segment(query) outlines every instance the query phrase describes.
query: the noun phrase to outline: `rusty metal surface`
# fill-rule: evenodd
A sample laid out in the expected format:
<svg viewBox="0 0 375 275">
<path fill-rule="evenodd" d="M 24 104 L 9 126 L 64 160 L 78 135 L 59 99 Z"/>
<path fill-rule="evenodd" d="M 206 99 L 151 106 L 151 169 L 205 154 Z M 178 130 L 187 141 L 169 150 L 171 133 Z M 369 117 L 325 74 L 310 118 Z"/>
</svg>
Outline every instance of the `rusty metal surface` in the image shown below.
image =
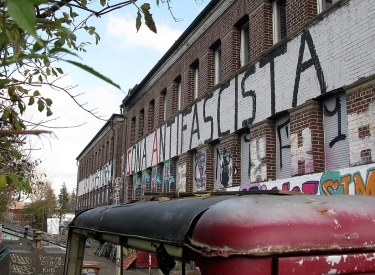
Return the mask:
<svg viewBox="0 0 375 275">
<path fill-rule="evenodd" d="M 76 217 L 69 227 L 76 228 L 90 229 L 99 232 L 106 232 L 118 234 L 124 236 L 154 241 L 162 241 L 167 243 L 183 245 L 185 241 L 185 237 L 194 218 L 209 207 L 214 204 L 233 198 L 235 196 L 219 196 L 221 197 L 200 198 L 200 197 L 163 201 L 152 201 L 123 205 L 112 205 L 95 208 L 83 212 Z"/>
<path fill-rule="evenodd" d="M 303 274 L 315 275 L 326 274 L 360 274 L 372 272 L 375 270 L 375 253 L 357 253 L 355 254 L 333 255 L 328 255 L 301 257 L 296 256 L 278 259 L 278 271 L 277 275 L 289 275 L 294 274 L 298 275 Z"/>
<path fill-rule="evenodd" d="M 192 234 L 189 247 L 196 252 L 206 257 L 238 255 L 257 256 L 275 255 L 289 253 L 310 253 L 334 251 L 350 251 L 375 250 L 375 236 L 373 232 L 375 228 L 375 198 L 368 196 L 318 196 L 314 195 L 302 196 L 274 196 L 261 195 L 257 196 L 242 196 L 220 202 L 210 207 L 199 219 Z"/>
</svg>

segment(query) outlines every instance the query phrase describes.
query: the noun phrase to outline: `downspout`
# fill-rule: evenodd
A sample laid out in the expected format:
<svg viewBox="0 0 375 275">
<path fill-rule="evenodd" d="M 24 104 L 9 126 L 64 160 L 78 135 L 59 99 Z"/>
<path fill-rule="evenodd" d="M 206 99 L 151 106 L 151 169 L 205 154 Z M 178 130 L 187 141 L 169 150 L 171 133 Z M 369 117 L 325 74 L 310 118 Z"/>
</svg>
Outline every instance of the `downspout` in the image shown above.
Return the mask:
<svg viewBox="0 0 375 275">
<path fill-rule="evenodd" d="M 126 179 L 126 175 L 127 159 L 127 149 L 126 144 L 127 125 L 127 121 L 125 109 L 125 106 L 122 106 L 124 121 L 124 132 L 123 139 L 124 151 L 123 171 L 123 194 L 124 202 L 127 203 L 128 203 L 128 187 Z"/>
<path fill-rule="evenodd" d="M 80 161 L 76 160 L 77 172 L 77 179 L 76 194 L 76 204 L 75 211 L 75 215 L 77 215 L 78 207 L 78 195 L 79 179 L 79 162 Z"/>
<path fill-rule="evenodd" d="M 112 156 L 111 155 L 112 161 L 112 172 L 111 170 L 112 176 L 110 186 L 110 193 L 109 191 L 110 199 L 110 204 L 114 203 L 113 202 L 113 185 L 115 178 L 115 170 L 116 172 L 115 165 L 116 165 L 114 157 L 114 138 L 115 132 L 113 128 L 113 118 L 111 121 L 112 138 L 112 148 L 111 152 Z"/>
</svg>

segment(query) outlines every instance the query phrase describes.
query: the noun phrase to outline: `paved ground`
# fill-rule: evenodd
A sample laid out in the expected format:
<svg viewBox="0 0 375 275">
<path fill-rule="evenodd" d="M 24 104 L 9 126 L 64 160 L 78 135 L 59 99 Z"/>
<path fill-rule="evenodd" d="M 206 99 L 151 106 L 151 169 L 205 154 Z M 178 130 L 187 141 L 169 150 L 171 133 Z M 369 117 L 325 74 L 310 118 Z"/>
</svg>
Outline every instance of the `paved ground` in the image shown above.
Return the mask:
<svg viewBox="0 0 375 275">
<path fill-rule="evenodd" d="M 111 261 L 110 259 L 106 259 L 105 257 L 95 255 L 95 251 L 97 247 L 97 243 L 93 243 L 93 246 L 90 248 L 86 248 L 85 251 L 84 261 L 92 261 L 100 263 L 103 267 L 99 270 L 99 275 L 115 275 L 116 273 L 116 263 Z M 138 269 L 134 268 L 130 268 L 128 269 L 123 271 L 123 274 L 127 274 L 140 275 L 149 274 L 149 269 L 147 268 Z M 159 269 L 153 268 L 150 274 L 159 274 Z"/>
<path fill-rule="evenodd" d="M 116 264 L 109 259 L 107 259 L 102 256 L 100 257 L 94 254 L 97 247 L 98 243 L 94 242 L 91 248 L 86 248 L 85 251 L 84 261 L 92 261 L 100 263 L 103 267 L 99 270 L 99 275 L 115 275 L 116 273 Z M 153 268 L 150 270 L 147 268 L 139 268 L 131 267 L 126 270 L 122 271 L 124 275 L 128 274 L 137 275 L 143 275 L 147 274 L 158 275 L 162 275 L 158 268 Z M 174 270 L 169 274 L 173 275 L 182 274 L 181 270 L 176 268 L 176 270 Z M 191 271 L 190 272 L 186 272 L 186 275 L 198 274 Z"/>
</svg>

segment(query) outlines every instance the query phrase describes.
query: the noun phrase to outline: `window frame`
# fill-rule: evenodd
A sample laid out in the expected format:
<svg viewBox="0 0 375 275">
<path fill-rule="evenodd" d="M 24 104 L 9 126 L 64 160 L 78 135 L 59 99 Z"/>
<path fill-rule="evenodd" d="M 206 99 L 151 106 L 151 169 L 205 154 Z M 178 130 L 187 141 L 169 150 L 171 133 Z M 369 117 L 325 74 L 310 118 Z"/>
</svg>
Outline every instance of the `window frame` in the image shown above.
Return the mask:
<svg viewBox="0 0 375 275">
<path fill-rule="evenodd" d="M 282 28 L 281 21 L 280 13 L 281 3 L 285 5 L 287 4 L 284 2 L 286 1 L 274 0 L 272 2 L 272 26 L 273 40 L 273 44 L 275 44 L 282 40 L 285 37 L 281 37 L 281 32 Z M 285 19 L 286 27 L 285 25 L 286 31 L 286 36 L 288 35 L 287 20 L 287 14 L 286 16 L 286 21 Z M 286 12 L 286 6 L 285 7 L 285 14 Z"/>
<path fill-rule="evenodd" d="M 182 88 L 181 81 L 180 81 L 178 82 L 177 83 L 177 110 L 179 111 L 181 110 L 181 106 L 182 92 Z"/>
<path fill-rule="evenodd" d="M 240 29 L 240 62 L 241 68 L 249 62 L 249 41 L 249 22 L 247 21 Z"/>
<path fill-rule="evenodd" d="M 332 6 L 336 4 L 339 0 L 331 0 L 330 6 L 328 8 L 327 5 L 326 0 L 317 0 L 317 14 L 319 14 L 323 12 Z"/>
<path fill-rule="evenodd" d="M 214 49 L 214 85 L 217 85 L 219 82 L 220 84 L 221 76 L 221 43 L 219 46 Z"/>
<path fill-rule="evenodd" d="M 199 96 L 199 66 L 198 66 L 194 68 L 193 69 L 194 86 L 194 99 L 197 99 Z"/>
</svg>

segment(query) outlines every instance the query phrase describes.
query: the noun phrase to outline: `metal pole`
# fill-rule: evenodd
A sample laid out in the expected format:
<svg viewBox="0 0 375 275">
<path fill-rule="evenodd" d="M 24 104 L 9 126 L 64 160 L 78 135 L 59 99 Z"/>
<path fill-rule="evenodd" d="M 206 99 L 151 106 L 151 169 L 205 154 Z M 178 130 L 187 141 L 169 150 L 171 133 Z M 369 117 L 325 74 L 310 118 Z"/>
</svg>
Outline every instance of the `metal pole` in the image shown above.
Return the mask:
<svg viewBox="0 0 375 275">
<path fill-rule="evenodd" d="M 36 247 L 39 248 L 41 247 L 42 233 L 42 231 L 36 231 Z"/>
</svg>

